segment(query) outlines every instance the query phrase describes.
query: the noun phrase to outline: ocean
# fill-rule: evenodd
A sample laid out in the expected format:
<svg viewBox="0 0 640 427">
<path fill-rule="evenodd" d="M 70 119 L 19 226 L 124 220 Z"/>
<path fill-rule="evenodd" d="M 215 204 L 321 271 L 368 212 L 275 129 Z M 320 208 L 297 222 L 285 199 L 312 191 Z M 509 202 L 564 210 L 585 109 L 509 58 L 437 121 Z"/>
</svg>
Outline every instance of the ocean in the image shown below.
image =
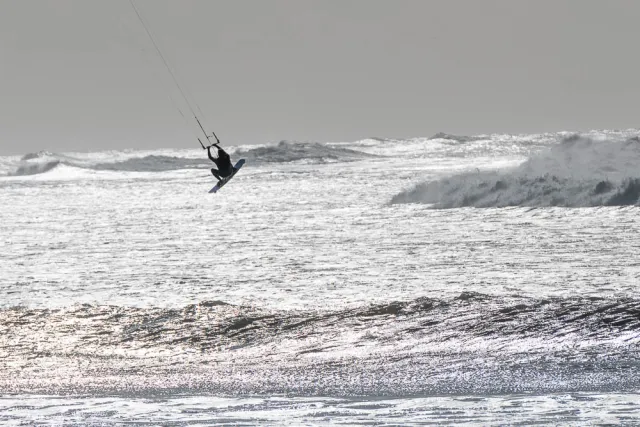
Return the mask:
<svg viewBox="0 0 640 427">
<path fill-rule="evenodd" d="M 572 133 L 460 136 L 446 134 L 401 140 L 373 138 L 352 142 L 294 142 L 228 148 L 233 161 L 247 159 L 244 168 L 217 194 L 207 194 L 215 182 L 208 169 L 213 167 L 202 150 L 109 151 L 90 153 L 32 153 L 0 159 L 0 425 L 503 425 L 640 425 L 640 326 L 638 208 L 640 193 L 640 129 Z"/>
</svg>

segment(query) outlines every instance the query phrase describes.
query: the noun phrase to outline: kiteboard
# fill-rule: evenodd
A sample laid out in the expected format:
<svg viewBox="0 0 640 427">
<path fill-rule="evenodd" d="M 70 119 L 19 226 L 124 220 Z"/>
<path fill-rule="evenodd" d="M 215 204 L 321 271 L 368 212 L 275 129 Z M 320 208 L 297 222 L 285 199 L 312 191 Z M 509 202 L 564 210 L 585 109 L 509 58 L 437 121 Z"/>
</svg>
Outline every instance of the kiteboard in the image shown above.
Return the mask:
<svg viewBox="0 0 640 427">
<path fill-rule="evenodd" d="M 233 168 L 234 169 L 231 175 L 228 176 L 218 181 L 218 183 L 208 192 L 211 193 L 215 193 L 219 190 L 229 181 L 233 178 L 240 168 L 244 165 L 245 161 L 245 159 L 239 159 Z"/>
</svg>

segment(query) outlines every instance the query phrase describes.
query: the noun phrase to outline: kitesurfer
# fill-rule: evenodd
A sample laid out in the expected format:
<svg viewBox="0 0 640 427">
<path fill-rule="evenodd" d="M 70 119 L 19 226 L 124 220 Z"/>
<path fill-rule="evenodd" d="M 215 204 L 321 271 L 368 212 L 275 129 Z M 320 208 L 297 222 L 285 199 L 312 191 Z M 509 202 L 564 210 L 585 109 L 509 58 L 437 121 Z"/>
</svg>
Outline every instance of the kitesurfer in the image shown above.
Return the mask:
<svg viewBox="0 0 640 427">
<path fill-rule="evenodd" d="M 227 177 L 232 175 L 234 170 L 231 161 L 229 154 L 221 148 L 216 144 L 213 144 L 212 146 L 207 147 L 208 156 L 211 161 L 215 163 L 217 169 L 213 168 L 211 170 L 212 175 L 219 180 Z M 217 153 L 217 157 L 213 157 L 211 153 L 211 147 L 213 146 L 217 147 L 218 151 Z"/>
</svg>

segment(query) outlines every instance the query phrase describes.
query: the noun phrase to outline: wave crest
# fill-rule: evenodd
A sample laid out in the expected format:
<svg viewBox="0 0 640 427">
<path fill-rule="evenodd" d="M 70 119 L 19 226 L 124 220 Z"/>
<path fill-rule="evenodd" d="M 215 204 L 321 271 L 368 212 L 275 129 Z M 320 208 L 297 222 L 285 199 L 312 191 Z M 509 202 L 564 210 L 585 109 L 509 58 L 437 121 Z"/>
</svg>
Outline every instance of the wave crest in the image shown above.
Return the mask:
<svg viewBox="0 0 640 427">
<path fill-rule="evenodd" d="M 303 161 L 317 163 L 345 161 L 354 161 L 377 156 L 370 154 L 355 150 L 337 147 L 319 143 L 307 143 L 286 141 L 282 140 L 276 146 L 270 146 L 260 147 L 237 151 L 235 156 L 244 158 L 253 163 L 284 163 L 298 161 Z"/>
<path fill-rule="evenodd" d="M 58 166 L 64 162 L 58 160 L 54 160 L 42 163 L 28 163 L 20 165 L 11 175 L 14 176 L 19 176 L 34 175 L 44 173 L 50 171 Z"/>
<path fill-rule="evenodd" d="M 357 344 L 370 340 L 362 325 L 375 325 L 382 341 L 398 339 L 397 334 L 402 333 L 403 339 L 445 343 L 452 338 L 471 340 L 481 337 L 490 337 L 501 342 L 536 337 L 543 340 L 562 339 L 569 330 L 574 337 L 588 338 L 594 342 L 609 342 L 640 330 L 640 300 L 631 298 L 612 298 L 584 297 L 539 299 L 519 297 L 501 297 L 469 292 L 447 300 L 424 297 L 409 301 L 397 301 L 335 311 L 282 311 L 231 305 L 221 301 L 207 301 L 177 309 L 143 308 L 83 305 L 59 310 L 16 308 L 0 310 L 0 327 L 15 338 L 23 334 L 29 335 L 36 324 L 47 330 L 47 336 L 57 335 L 60 340 L 51 340 L 65 346 L 56 351 L 86 352 L 95 336 L 101 336 L 101 344 L 91 351 L 102 352 L 126 343 L 129 348 L 157 348 L 169 351 L 177 346 L 187 345 L 202 350 L 266 344 L 283 339 L 292 340 L 290 350 L 305 352 L 309 349 L 305 337 L 315 336 L 321 341 L 332 341 L 335 333 L 346 334 Z M 21 348 L 20 340 L 7 340 L 0 352 L 19 350 L 6 348 L 11 341 Z M 75 348 L 66 346 L 69 342 L 75 342 Z M 61 339 L 70 334 L 69 339 Z"/>
<path fill-rule="evenodd" d="M 632 138 L 622 141 L 597 141 L 578 135 L 571 135 L 549 150 L 533 156 L 517 167 L 506 171 L 481 171 L 462 173 L 434 181 L 422 183 L 393 197 L 390 203 L 421 203 L 432 204 L 435 208 L 524 206 L 535 207 L 562 206 L 567 207 L 617 206 L 638 205 L 640 195 L 640 175 L 637 171 L 637 165 L 640 160 L 640 138 Z"/>
<path fill-rule="evenodd" d="M 149 155 L 142 157 L 135 157 L 117 161 L 105 161 L 97 163 L 62 155 L 41 152 L 24 156 L 18 166 L 9 176 L 23 176 L 40 174 L 48 172 L 62 165 L 89 170 L 110 171 L 143 172 L 159 172 L 186 169 L 211 167 L 208 159 L 199 159 L 183 157 L 159 155 Z"/>
<path fill-rule="evenodd" d="M 462 143 L 467 142 L 487 140 L 490 137 L 482 135 L 473 136 L 455 135 L 449 134 L 442 132 L 438 132 L 428 139 L 431 140 L 442 139 L 454 141 Z"/>
<path fill-rule="evenodd" d="M 25 155 L 21 158 L 21 161 L 26 161 L 30 160 L 43 158 L 47 157 L 51 157 L 54 155 L 53 154 L 47 151 L 40 151 L 33 153 L 29 153 Z"/>
<path fill-rule="evenodd" d="M 144 157 L 132 158 L 118 162 L 109 162 L 101 163 L 91 166 L 91 169 L 100 170 L 119 171 L 142 172 L 158 172 L 197 168 L 211 167 L 208 159 L 196 159 L 172 156 L 154 155 L 149 155 Z"/>
<path fill-rule="evenodd" d="M 395 301 L 356 308 L 310 311 L 289 311 L 230 305 L 214 300 L 177 309 L 82 305 L 58 310 L 17 308 L 0 310 L 0 357 L 8 368 L 0 371 L 0 386 L 10 392 L 84 392 L 140 391 L 178 389 L 220 390 L 230 394 L 291 393 L 336 394 L 367 394 L 480 392 L 520 392 L 528 390 L 582 390 L 625 386 L 636 390 L 640 381 L 637 375 L 640 322 L 640 299 L 586 297 L 528 298 L 513 296 L 494 296 L 468 292 L 449 299 L 418 298 L 411 301 Z"/>
</svg>

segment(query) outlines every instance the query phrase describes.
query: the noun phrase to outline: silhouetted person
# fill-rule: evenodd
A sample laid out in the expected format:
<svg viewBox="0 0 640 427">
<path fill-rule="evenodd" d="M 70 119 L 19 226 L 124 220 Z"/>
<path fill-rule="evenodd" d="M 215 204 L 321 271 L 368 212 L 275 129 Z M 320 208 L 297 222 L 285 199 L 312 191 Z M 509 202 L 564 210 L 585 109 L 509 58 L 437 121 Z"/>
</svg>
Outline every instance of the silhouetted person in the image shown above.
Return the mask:
<svg viewBox="0 0 640 427">
<path fill-rule="evenodd" d="M 229 176 L 233 174 L 234 168 L 233 168 L 229 154 L 221 148 L 216 144 L 212 145 L 218 148 L 218 152 L 217 153 L 217 157 L 213 157 L 211 153 L 211 146 L 207 147 L 208 152 L 208 156 L 211 161 L 215 163 L 217 169 L 213 168 L 211 170 L 212 175 L 217 179 L 220 180 Z"/>
</svg>

